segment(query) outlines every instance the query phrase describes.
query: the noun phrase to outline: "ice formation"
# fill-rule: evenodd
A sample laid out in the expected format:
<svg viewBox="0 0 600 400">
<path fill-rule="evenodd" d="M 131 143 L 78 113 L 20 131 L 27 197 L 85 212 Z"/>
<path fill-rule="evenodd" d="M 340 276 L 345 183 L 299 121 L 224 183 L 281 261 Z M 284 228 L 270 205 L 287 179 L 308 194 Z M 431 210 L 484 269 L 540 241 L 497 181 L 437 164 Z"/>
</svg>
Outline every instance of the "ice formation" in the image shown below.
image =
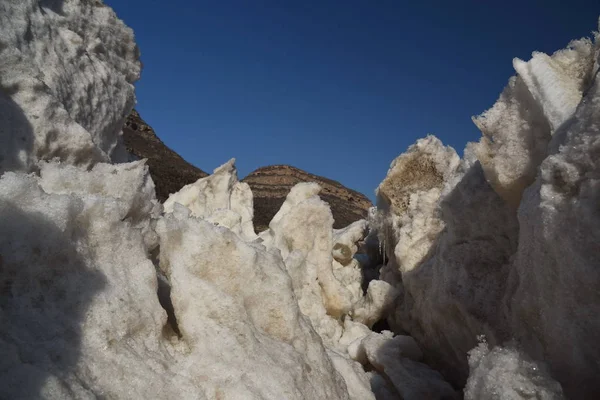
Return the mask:
<svg viewBox="0 0 600 400">
<path fill-rule="evenodd" d="M 540 164 L 548 155 L 547 146 L 552 136 L 559 127 L 572 116 L 596 72 L 597 44 L 588 39 L 572 41 L 567 49 L 561 50 L 550 56 L 534 51 L 531 61 L 525 62 L 516 58 L 512 63 L 518 75 L 510 79 L 508 85 L 492 108 L 473 120 L 483 133 L 483 137 L 476 147 L 477 154 L 488 180 L 498 194 L 514 207 L 518 206 L 524 189 L 534 182 Z"/>
<path fill-rule="evenodd" d="M 132 31 L 98 0 L 42 1 L 0 0 L 0 354 L 0 398 L 77 398 L 318 399 L 459 399 L 456 387 L 464 386 L 467 399 L 590 398 L 599 391 L 600 349 L 594 338 L 600 330 L 598 283 L 600 172 L 600 85 L 597 80 L 599 40 L 580 40 L 551 56 L 535 53 L 530 62 L 514 61 L 519 77 L 512 78 L 496 104 L 475 121 L 485 135 L 480 143 L 467 145 L 463 159 L 433 136 L 423 138 L 396 159 L 378 190 L 379 201 L 370 218 L 335 231 L 330 207 L 319 198 L 320 187 L 313 182 L 295 185 L 266 231 L 257 236 L 253 224 L 253 197 L 248 185 L 238 181 L 233 159 L 216 169 L 213 174 L 181 189 L 160 205 L 144 160 L 112 165 L 127 158 L 119 142 L 120 126 L 135 102 L 132 83 L 139 77 L 140 65 Z M 395 333 L 373 328 L 386 317 Z M 378 238 L 385 255 L 378 254 Z"/>
<path fill-rule="evenodd" d="M 56 157 L 71 164 L 85 166 L 123 156 L 124 147 L 119 146 L 118 137 L 128 112 L 134 105 L 134 83 L 140 76 L 139 52 L 133 37 L 133 32 L 117 18 L 112 10 L 100 1 L 80 1 L 2 0 L 0 4 L 0 139 L 0 172 L 17 170 L 28 171 L 35 169 L 38 160 L 49 160 Z"/>
<path fill-rule="evenodd" d="M 373 220 L 390 258 L 381 271 L 381 278 L 401 289 L 402 294 L 389 321 L 394 330 L 411 334 L 423 349 L 427 360 L 456 385 L 464 385 L 470 372 L 466 393 L 468 399 L 562 398 L 594 398 L 600 391 L 600 349 L 594 338 L 600 331 L 598 283 L 600 276 L 600 212 L 597 205 L 600 200 L 600 90 L 598 80 L 600 37 L 596 33 L 594 38 L 577 40 L 551 56 L 535 53 L 529 62 L 513 61 L 518 76 L 512 78 L 494 106 L 474 120 L 484 134 L 481 143 L 467 145 L 463 160 L 433 137 L 420 140 L 392 163 L 387 177 L 378 188 L 378 218 Z M 477 340 L 478 335 L 485 335 L 492 350 L 482 350 Z M 548 366 L 548 374 L 537 375 L 537 363 Z"/>
<path fill-rule="evenodd" d="M 471 371 L 465 390 L 465 400 L 472 400 L 486 399 L 495 400 L 505 399 L 510 400 L 527 399 L 558 400 L 564 399 L 564 394 L 559 383 L 550 378 L 544 366 L 533 361 L 521 351 L 515 348 L 515 344 L 510 344 L 506 347 L 496 347 L 490 351 L 487 342 L 483 341 L 469 352 L 469 363 Z"/>
<path fill-rule="evenodd" d="M 46 163 L 40 177 L 6 172 L 0 181 L 2 236 L 1 242 L 3 302 L 3 351 L 2 397 L 14 398 L 42 396 L 56 398 L 98 395 L 117 398 L 129 393 L 141 398 L 199 397 L 204 398 L 348 398 L 346 385 L 333 366 L 321 341 L 300 311 L 293 293 L 291 280 L 278 253 L 266 251 L 264 246 L 244 241 L 235 232 L 204 219 L 193 218 L 184 206 L 164 216 L 158 216 L 152 185 L 144 161 L 119 165 L 100 164 L 90 172 L 74 167 Z M 176 326 L 168 326 L 166 313 L 159 303 L 155 267 L 152 263 L 141 217 L 155 227 L 160 239 L 160 266 L 171 286 L 170 298 L 176 318 Z"/>
<path fill-rule="evenodd" d="M 134 103 L 132 83 L 139 77 L 140 66 L 132 32 L 100 1 L 0 2 L 1 99 L 0 128 L 2 147 L 0 189 L 0 274 L 2 327 L 0 331 L 0 398 L 105 398 L 307 399 L 374 399 L 368 373 L 347 352 L 348 343 L 371 333 L 367 326 L 386 315 L 397 291 L 385 282 L 373 280 L 366 295 L 362 291 L 361 266 L 354 256 L 367 229 L 365 220 L 334 232 L 330 208 L 318 198 L 319 187 L 314 184 L 296 186 L 268 230 L 259 237 L 254 233 L 252 194 L 248 186 L 238 181 L 233 160 L 216 169 L 212 175 L 173 193 L 163 206 L 158 203 L 145 161 L 111 165 L 110 160 L 124 160 L 119 141 L 120 126 Z"/>
<path fill-rule="evenodd" d="M 162 213 L 144 160 L 126 164 L 98 164 L 90 170 L 54 162 L 42 162 L 39 175 L 6 172 L 0 180 L 2 279 L 3 295 L 2 366 L 1 397 L 77 398 L 91 396 L 121 397 L 130 392 L 135 397 L 161 398 L 186 397 L 214 399 L 259 398 L 263 399 L 324 398 L 374 399 L 366 371 L 347 352 L 348 338 L 359 341 L 370 333 L 369 328 L 348 316 L 354 297 L 333 274 L 333 221 L 329 208 L 316 195 L 317 185 L 300 185 L 290 193 L 288 212 L 278 218 L 262 240 L 246 238 L 240 230 L 212 219 L 228 206 L 237 186 L 231 162 L 216 170 L 211 181 L 221 181 L 225 175 L 233 184 L 209 186 L 204 192 L 208 197 L 228 200 L 203 216 L 194 216 L 191 209 L 175 201 L 170 212 Z M 335 237 L 356 251 L 355 242 L 364 236 L 364 222 Z M 366 296 L 357 293 L 356 303 L 382 316 L 382 306 L 370 289 Z M 156 267 L 169 286 L 167 299 L 159 299 Z M 380 282 L 384 291 L 395 290 L 385 282 L 372 281 L 370 288 Z M 331 306 L 333 300 L 350 305 L 342 309 Z M 317 236 L 299 230 L 299 221 Z M 316 220 L 306 225 L 305 217 L 312 213 Z M 185 199 L 188 188 L 173 197 Z M 158 248 L 158 266 L 151 261 Z M 354 283 L 360 288 L 360 272 Z"/>
<path fill-rule="evenodd" d="M 215 169 L 212 175 L 185 186 L 178 192 L 170 195 L 164 204 L 165 212 L 172 212 L 176 203 L 188 207 L 193 217 L 212 217 L 214 224 L 222 224 L 244 236 L 248 241 L 256 238 L 253 225 L 253 199 L 251 190 L 248 184 L 238 181 L 234 158 L 225 164 Z"/>
</svg>

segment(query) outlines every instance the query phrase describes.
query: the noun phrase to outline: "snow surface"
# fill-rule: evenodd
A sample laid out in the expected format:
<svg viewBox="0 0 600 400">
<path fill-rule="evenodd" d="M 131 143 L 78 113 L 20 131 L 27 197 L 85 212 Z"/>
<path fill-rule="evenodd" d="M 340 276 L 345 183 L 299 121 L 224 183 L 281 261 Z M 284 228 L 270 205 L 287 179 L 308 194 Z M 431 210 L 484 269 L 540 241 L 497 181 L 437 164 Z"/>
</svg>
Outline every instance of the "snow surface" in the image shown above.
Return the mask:
<svg viewBox="0 0 600 400">
<path fill-rule="evenodd" d="M 563 388 L 566 398 L 594 399 L 600 391 L 600 350 L 596 338 L 600 329 L 600 298 L 598 294 L 600 241 L 598 227 L 600 223 L 600 169 L 598 148 L 600 141 L 600 85 L 597 78 L 600 41 L 598 34 L 592 40 L 584 39 L 572 42 L 569 47 L 550 56 L 535 52 L 530 62 L 515 60 L 514 65 L 519 75 L 512 78 L 494 106 L 475 120 L 484 135 L 480 143 L 467 145 L 464 159 L 458 162 L 456 154 L 431 137 L 419 141 L 393 162 L 386 178 L 378 188 L 378 216 L 373 219 L 389 260 L 381 270 L 381 278 L 401 289 L 402 296 L 389 320 L 394 331 L 409 333 L 416 339 L 432 365 L 457 386 L 465 385 L 468 377 L 467 395 L 474 399 L 560 398 Z M 478 335 L 485 335 L 492 349 L 481 363 L 467 362 L 468 351 L 478 346 Z M 547 365 L 549 375 L 542 379 L 520 368 L 528 363 Z"/>
<path fill-rule="evenodd" d="M 509 344 L 509 347 L 496 347 L 490 351 L 489 347 L 484 340 L 476 347 L 469 352 L 469 363 L 471 371 L 465 390 L 465 400 L 477 400 L 481 399 L 500 400 L 516 400 L 525 399 L 556 400 L 565 399 L 560 385 L 549 376 L 544 366 L 533 361 L 523 352 L 515 348 L 515 344 Z"/>
<path fill-rule="evenodd" d="M 518 207 L 524 189 L 534 181 L 540 164 L 547 155 L 547 146 L 554 132 L 572 115 L 595 74 L 598 43 L 587 39 L 570 42 L 568 49 L 558 51 L 551 56 L 535 51 L 531 60 L 527 62 L 517 59 L 512 62 L 518 75 L 510 79 L 508 84 L 493 107 L 473 120 L 482 132 L 483 137 L 476 147 L 476 151 L 487 178 L 498 194 L 514 207 Z"/>
<path fill-rule="evenodd" d="M 600 84 L 597 80 L 599 40 L 580 40 L 551 56 L 535 53 L 529 62 L 514 61 L 519 77 L 512 77 L 497 103 L 475 121 L 484 134 L 481 143 L 466 146 L 463 159 L 432 135 L 420 140 L 395 160 L 378 190 L 378 206 L 368 219 L 334 231 L 331 209 L 320 197 L 317 183 L 300 183 L 293 188 L 267 230 L 256 236 L 253 225 L 253 199 L 249 186 L 238 181 L 233 158 L 206 177 L 172 194 L 163 206 L 158 202 L 145 160 L 111 165 L 127 158 L 119 139 L 121 125 L 134 104 L 133 83 L 139 77 L 140 65 L 132 32 L 99 0 L 34 1 L 0 0 L 0 398 L 305 399 L 459 399 L 464 385 L 466 399 L 593 398 L 599 392 L 600 349 L 595 338 L 600 330 L 599 264 L 600 182 Z M 386 317 L 394 331 L 373 332 L 372 328 Z"/>
<path fill-rule="evenodd" d="M 28 171 L 35 170 L 37 160 L 49 160 L 56 157 L 71 164 L 86 166 L 126 154 L 118 141 L 122 126 L 135 101 L 133 84 L 140 76 L 139 52 L 134 40 L 132 30 L 124 25 L 109 7 L 96 0 L 73 1 L 1 0 L 0 8 L 0 172 L 17 170 Z"/>
<path fill-rule="evenodd" d="M 253 197 L 249 184 L 238 181 L 235 159 L 231 159 L 225 164 L 215 169 L 212 175 L 200 179 L 194 183 L 185 186 L 178 192 L 170 195 L 164 204 L 165 212 L 172 212 L 176 203 L 186 206 L 191 212 L 193 217 L 210 217 L 215 224 L 223 224 L 248 240 L 253 240 L 257 238 L 253 225 Z"/>
</svg>

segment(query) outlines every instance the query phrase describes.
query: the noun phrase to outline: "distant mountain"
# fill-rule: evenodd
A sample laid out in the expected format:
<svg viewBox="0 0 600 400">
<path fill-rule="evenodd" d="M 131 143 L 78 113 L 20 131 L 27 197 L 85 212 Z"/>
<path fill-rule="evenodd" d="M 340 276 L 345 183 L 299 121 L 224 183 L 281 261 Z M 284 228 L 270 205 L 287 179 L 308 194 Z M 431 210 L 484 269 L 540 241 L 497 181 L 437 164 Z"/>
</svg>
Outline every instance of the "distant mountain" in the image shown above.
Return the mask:
<svg viewBox="0 0 600 400">
<path fill-rule="evenodd" d="M 300 169 L 286 165 L 276 165 L 259 168 L 242 180 L 250 185 L 254 196 L 254 223 L 256 231 L 261 231 L 267 228 L 270 221 L 282 205 L 287 195 L 293 186 L 301 182 L 317 182 L 322 188 L 319 196 L 330 205 L 335 222 L 334 228 L 339 229 L 367 216 L 368 210 L 372 205 L 369 199 L 364 195 L 348 188 L 338 182 L 320 176 L 314 175 Z"/>
<path fill-rule="evenodd" d="M 242 180 L 251 186 L 254 197 L 254 225 L 257 232 L 267 229 L 270 221 L 282 205 L 288 193 L 295 184 L 302 182 L 316 182 L 323 188 L 319 196 L 330 205 L 335 222 L 333 228 L 342 228 L 359 219 L 366 218 L 368 210 L 372 205 L 368 198 L 362 194 L 347 188 L 338 182 L 286 165 L 278 165 L 259 168 Z M 139 158 L 147 158 L 150 172 L 156 187 L 158 199 L 163 202 L 167 199 L 169 194 L 177 192 L 184 186 L 208 175 L 207 173 L 189 163 L 163 143 L 148 124 L 140 116 L 137 111 L 133 110 L 126 121 L 123 131 L 124 142 L 128 152 Z"/>
<path fill-rule="evenodd" d="M 179 191 L 182 187 L 208 175 L 207 173 L 189 163 L 163 143 L 158 137 L 153 130 L 140 116 L 136 110 L 133 110 L 127 119 L 123 131 L 123 135 L 125 146 L 128 152 L 139 158 L 147 158 L 150 173 L 156 186 L 157 197 L 162 203 L 168 198 L 169 194 Z"/>
</svg>

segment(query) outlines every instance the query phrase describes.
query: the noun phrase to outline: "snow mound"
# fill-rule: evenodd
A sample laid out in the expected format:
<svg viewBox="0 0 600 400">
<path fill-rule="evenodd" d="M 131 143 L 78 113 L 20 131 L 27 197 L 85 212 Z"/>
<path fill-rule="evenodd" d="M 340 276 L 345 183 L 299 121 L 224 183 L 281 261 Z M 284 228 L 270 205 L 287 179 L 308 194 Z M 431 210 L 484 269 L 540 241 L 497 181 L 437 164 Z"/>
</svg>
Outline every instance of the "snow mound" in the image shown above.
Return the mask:
<svg viewBox="0 0 600 400">
<path fill-rule="evenodd" d="M 600 330 L 599 258 L 600 250 L 600 84 L 597 79 L 599 38 L 578 40 L 551 56 L 535 53 L 529 62 L 514 61 L 519 76 L 512 78 L 496 105 L 475 120 L 485 136 L 479 144 L 467 144 L 463 159 L 433 136 L 423 138 L 395 160 L 378 190 L 378 209 L 371 212 L 371 218 L 334 231 L 331 210 L 319 197 L 320 186 L 314 182 L 295 185 L 265 231 L 256 236 L 253 225 L 253 197 L 248 185 L 238 181 L 233 158 L 208 176 L 172 194 L 163 206 L 158 203 L 145 160 L 111 165 L 122 158 L 118 131 L 134 102 L 132 83 L 139 77 L 138 51 L 131 31 L 100 0 L 24 1 L 7 0 L 0 5 L 0 398 L 315 399 L 459 399 L 456 388 L 466 384 L 466 399 L 592 398 L 600 392 L 597 335 Z M 386 318 L 393 330 L 373 331 Z M 385 255 L 377 254 L 377 237 Z M 477 340 L 483 333 L 490 343 Z"/>
<path fill-rule="evenodd" d="M 182 205 L 189 209 L 192 216 L 203 218 L 211 216 L 216 224 L 222 223 L 230 229 L 234 229 L 248 240 L 254 240 L 256 236 L 253 225 L 253 200 L 252 193 L 248 184 L 238 181 L 235 159 L 231 160 L 214 170 L 213 174 L 185 186 L 179 191 L 170 195 L 164 204 L 165 212 L 172 212 L 176 204 Z"/>
<path fill-rule="evenodd" d="M 581 39 L 550 56 L 535 52 L 530 62 L 515 60 L 516 77 L 512 78 L 494 106 L 475 120 L 484 135 L 480 143 L 468 143 L 462 160 L 433 137 L 420 140 L 392 163 L 387 177 L 378 188 L 378 208 L 372 221 L 386 250 L 388 262 L 381 270 L 381 278 L 399 289 L 401 295 L 389 320 L 394 331 L 410 333 L 418 342 L 429 361 L 457 386 L 464 385 L 469 375 L 468 352 L 478 345 L 477 337 L 485 334 L 492 349 L 479 365 L 472 356 L 468 391 L 470 398 L 493 399 L 529 398 L 529 393 L 538 398 L 561 398 L 560 386 L 568 398 L 594 398 L 600 391 L 598 379 L 600 350 L 595 337 L 600 330 L 600 299 L 598 295 L 600 240 L 598 229 L 600 222 L 600 164 L 597 156 L 600 143 L 600 85 L 598 79 L 600 38 L 597 33 L 593 40 Z M 547 364 L 551 380 L 539 379 L 516 368 L 526 361 Z M 512 339 L 519 345 L 519 351 L 501 347 Z"/>
<path fill-rule="evenodd" d="M 40 177 L 5 172 L 0 181 L 0 239 L 2 298 L 0 311 L 3 317 L 1 397 L 79 398 L 93 395 L 119 398 L 128 392 L 135 397 L 156 398 L 190 397 L 235 399 L 242 398 L 349 398 L 344 379 L 338 374 L 321 341 L 306 318 L 302 316 L 280 254 L 267 251 L 264 246 L 244 241 L 233 230 L 193 217 L 182 207 L 162 217 L 157 212 L 153 190 L 144 194 L 143 188 L 152 188 L 144 161 L 129 164 L 115 165 L 99 164 L 90 172 L 69 166 L 45 164 Z M 150 257 L 151 245 L 143 236 L 154 225 L 160 239 L 159 265 L 170 286 L 166 305 L 159 302 L 157 273 Z M 175 318 L 169 323 L 166 313 L 172 310 Z M 139 223 L 143 216 L 147 225 Z"/>
<path fill-rule="evenodd" d="M 560 384 L 549 377 L 544 367 L 537 364 L 522 352 L 514 348 L 514 344 L 507 347 L 496 347 L 490 351 L 487 343 L 483 342 L 469 352 L 469 363 L 471 371 L 465 390 L 465 400 L 477 400 L 481 399 L 498 400 L 522 400 L 526 399 L 555 400 L 565 399 Z"/>
<path fill-rule="evenodd" d="M 98 1 L 64 1 L 8 0 L 0 3 L 0 110 L 0 172 L 15 170 L 30 171 L 35 169 L 38 160 L 49 160 L 56 157 L 71 164 L 86 166 L 124 156 L 124 148 L 119 143 L 121 128 L 135 101 L 133 84 L 140 76 L 139 52 L 133 37 L 133 32 L 120 21 L 111 9 Z"/>
<path fill-rule="evenodd" d="M 556 130 L 571 117 L 594 76 L 597 68 L 596 59 L 599 45 L 588 39 L 572 41 L 566 49 L 558 51 L 551 56 L 534 51 L 531 61 L 514 60 L 513 65 L 518 75 L 510 79 L 508 85 L 492 108 L 473 120 L 484 136 L 475 148 L 487 178 L 495 189 L 507 202 L 515 207 L 519 205 L 523 191 L 535 180 L 537 169 L 547 154 L 547 146 Z"/>
<path fill-rule="evenodd" d="M 54 179 L 72 177 L 73 171 L 57 167 L 44 191 L 45 179 L 11 172 L 4 174 L 0 179 L 0 252 L 2 256 L 0 277 L 3 293 L 0 313 L 3 319 L 0 350 L 2 354 L 1 398 L 82 398 L 100 394 L 117 398 L 124 390 L 141 395 L 178 393 L 164 388 L 168 381 L 167 354 L 161 354 L 161 332 L 166 322 L 166 315 L 156 297 L 157 283 L 155 269 L 147 254 L 142 230 L 132 227 L 137 222 L 130 218 L 131 204 L 123 200 L 134 196 L 113 197 L 105 192 L 85 193 L 67 193 L 71 188 L 58 188 Z M 136 173 L 146 173 L 144 163 L 133 166 L 113 167 L 116 173 L 107 175 L 99 186 L 110 187 L 134 169 Z M 79 178 L 86 174 L 91 178 L 95 174 L 79 170 Z M 136 189 L 123 186 L 121 193 Z"/>
</svg>

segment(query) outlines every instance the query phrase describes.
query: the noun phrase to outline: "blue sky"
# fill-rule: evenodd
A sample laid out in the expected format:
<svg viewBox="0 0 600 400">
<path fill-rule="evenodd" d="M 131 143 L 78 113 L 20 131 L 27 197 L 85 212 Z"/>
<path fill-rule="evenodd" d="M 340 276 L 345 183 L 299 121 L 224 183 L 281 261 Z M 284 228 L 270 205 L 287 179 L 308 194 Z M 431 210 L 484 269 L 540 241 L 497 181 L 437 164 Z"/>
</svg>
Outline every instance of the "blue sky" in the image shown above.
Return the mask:
<svg viewBox="0 0 600 400">
<path fill-rule="evenodd" d="M 419 138 L 432 133 L 461 153 L 467 141 L 476 141 L 481 135 L 470 119 L 492 105 L 512 74 L 512 57 L 528 59 L 532 51 L 554 52 L 573 39 L 588 35 L 597 28 L 600 1 L 452 1 L 211 1 L 105 0 L 135 32 L 144 67 L 141 80 L 137 83 L 138 111 L 169 147 L 206 172 L 236 156 L 240 179 L 261 165 L 288 164 L 338 181 L 373 198 L 374 189 L 384 177 L 391 161 Z"/>
</svg>

